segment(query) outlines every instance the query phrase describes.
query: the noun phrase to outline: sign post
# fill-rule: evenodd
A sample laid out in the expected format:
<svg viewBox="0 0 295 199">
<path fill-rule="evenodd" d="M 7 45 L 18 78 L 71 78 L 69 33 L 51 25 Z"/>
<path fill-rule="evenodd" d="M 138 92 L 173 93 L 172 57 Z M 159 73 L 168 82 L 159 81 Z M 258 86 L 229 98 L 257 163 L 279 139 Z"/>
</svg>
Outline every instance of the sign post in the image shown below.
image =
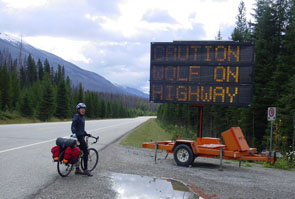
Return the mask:
<svg viewBox="0 0 295 199">
<path fill-rule="evenodd" d="M 268 110 L 268 116 L 267 114 L 268 121 L 271 121 L 271 125 L 270 140 L 270 151 L 269 156 L 271 156 L 272 151 L 272 147 L 273 131 L 273 121 L 277 120 L 276 119 L 276 107 L 269 107 Z"/>
</svg>

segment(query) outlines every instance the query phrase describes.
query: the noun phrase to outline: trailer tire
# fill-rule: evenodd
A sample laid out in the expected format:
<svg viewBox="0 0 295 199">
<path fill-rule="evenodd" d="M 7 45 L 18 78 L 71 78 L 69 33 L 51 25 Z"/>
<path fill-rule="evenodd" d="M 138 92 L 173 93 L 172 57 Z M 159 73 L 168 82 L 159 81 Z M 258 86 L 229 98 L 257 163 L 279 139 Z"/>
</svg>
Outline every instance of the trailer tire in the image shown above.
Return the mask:
<svg viewBox="0 0 295 199">
<path fill-rule="evenodd" d="M 174 155 L 174 159 L 177 165 L 180 166 L 187 167 L 192 164 L 192 163 L 194 159 L 194 155 L 191 149 L 188 145 L 182 144 L 181 144 L 177 146 L 176 147 L 173 154 Z"/>
</svg>

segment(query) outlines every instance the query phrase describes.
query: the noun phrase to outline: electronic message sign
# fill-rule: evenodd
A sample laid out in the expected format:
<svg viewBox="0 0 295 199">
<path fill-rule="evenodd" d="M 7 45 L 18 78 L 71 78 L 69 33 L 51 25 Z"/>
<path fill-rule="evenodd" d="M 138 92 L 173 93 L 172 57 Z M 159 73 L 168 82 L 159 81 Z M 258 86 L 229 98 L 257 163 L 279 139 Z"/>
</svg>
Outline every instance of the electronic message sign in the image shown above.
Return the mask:
<svg viewBox="0 0 295 199">
<path fill-rule="evenodd" d="M 242 43 L 230 41 L 176 41 L 172 42 L 157 42 L 151 43 L 150 81 L 150 101 L 157 103 L 169 103 L 210 104 L 245 106 L 250 106 L 252 101 L 253 87 L 254 46 L 250 43 Z"/>
</svg>

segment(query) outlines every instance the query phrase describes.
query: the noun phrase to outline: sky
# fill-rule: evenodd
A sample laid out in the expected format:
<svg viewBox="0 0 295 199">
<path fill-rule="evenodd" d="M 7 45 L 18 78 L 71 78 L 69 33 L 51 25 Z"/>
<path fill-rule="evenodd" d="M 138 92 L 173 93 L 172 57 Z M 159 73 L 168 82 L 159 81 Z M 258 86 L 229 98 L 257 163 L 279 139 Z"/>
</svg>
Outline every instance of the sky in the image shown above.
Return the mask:
<svg viewBox="0 0 295 199">
<path fill-rule="evenodd" d="M 214 40 L 220 29 L 223 40 L 228 40 L 234 28 L 240 0 L 0 0 L 0 32 L 19 37 L 35 47 L 48 51 L 69 61 L 84 69 L 95 72 L 116 84 L 136 88 L 149 94 L 150 60 L 150 42 L 171 42 L 175 40 Z M 251 19 L 253 11 L 255 0 L 244 0 L 246 6 L 247 20 Z"/>
</svg>

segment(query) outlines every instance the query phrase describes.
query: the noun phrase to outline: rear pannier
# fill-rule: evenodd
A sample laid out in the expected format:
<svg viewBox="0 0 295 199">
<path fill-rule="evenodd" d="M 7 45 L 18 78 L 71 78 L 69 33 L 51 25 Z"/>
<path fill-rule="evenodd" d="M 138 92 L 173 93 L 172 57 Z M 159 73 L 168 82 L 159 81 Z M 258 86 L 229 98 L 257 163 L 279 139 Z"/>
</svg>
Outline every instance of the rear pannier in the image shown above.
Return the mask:
<svg viewBox="0 0 295 199">
<path fill-rule="evenodd" d="M 51 151 L 52 155 L 54 161 L 58 161 L 58 160 L 60 153 L 60 146 L 57 145 L 57 146 L 52 147 Z"/>
<path fill-rule="evenodd" d="M 65 151 L 64 153 L 64 157 L 63 161 L 64 163 L 68 163 L 71 159 L 72 155 L 72 151 L 71 147 L 68 146 Z"/>
<path fill-rule="evenodd" d="M 79 147 L 74 147 L 73 149 L 72 147 L 72 152 L 70 160 L 70 163 L 73 164 L 77 162 L 81 153 L 81 151 Z"/>
</svg>

